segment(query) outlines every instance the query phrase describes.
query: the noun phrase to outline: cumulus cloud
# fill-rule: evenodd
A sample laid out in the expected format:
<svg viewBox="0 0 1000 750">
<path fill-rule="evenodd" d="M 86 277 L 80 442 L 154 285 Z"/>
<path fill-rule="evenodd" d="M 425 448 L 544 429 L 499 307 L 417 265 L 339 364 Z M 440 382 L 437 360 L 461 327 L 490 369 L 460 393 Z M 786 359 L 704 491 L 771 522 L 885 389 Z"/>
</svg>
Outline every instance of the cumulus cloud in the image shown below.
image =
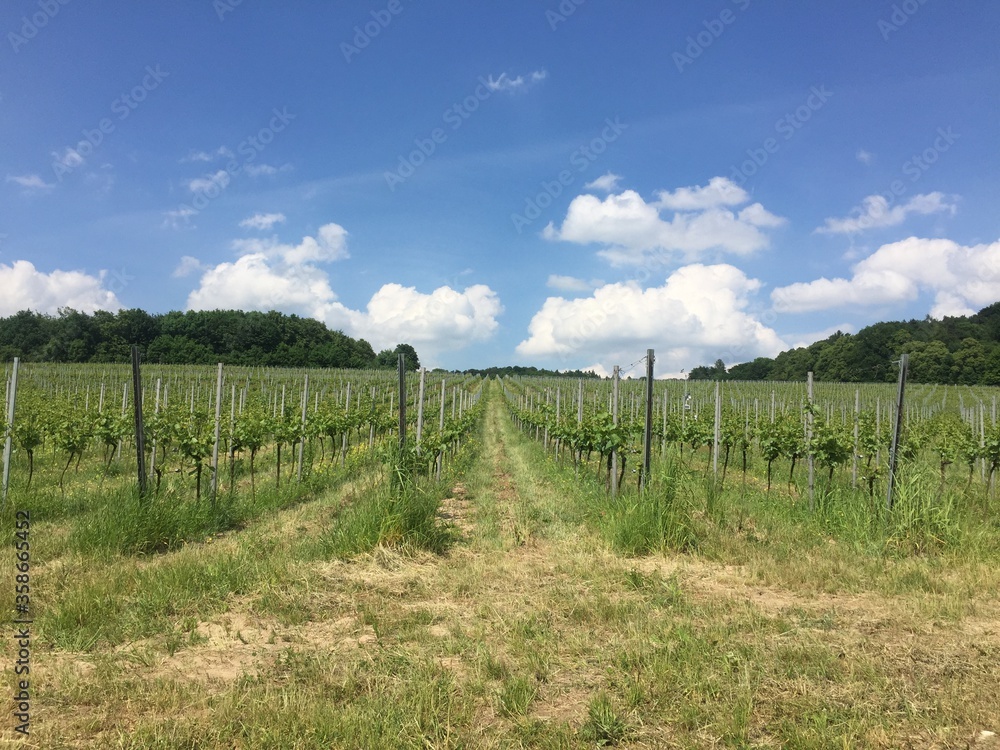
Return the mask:
<svg viewBox="0 0 1000 750">
<path fill-rule="evenodd" d="M 331 223 L 320 228 L 314 237 L 306 237 L 296 245 L 280 243 L 276 238 L 235 240 L 232 246 L 240 254 L 236 260 L 205 268 L 194 258 L 183 258 L 178 270 L 202 270 L 199 286 L 188 296 L 188 309 L 243 309 L 267 311 L 272 309 L 318 319 L 353 336 L 366 338 L 376 349 L 391 347 L 404 341 L 418 347 L 421 357 L 430 364 L 441 352 L 463 348 L 470 343 L 491 337 L 499 325 L 496 319 L 503 309 L 495 292 L 484 285 L 474 285 L 460 291 L 444 286 L 427 293 L 397 284 L 385 284 L 371 297 L 364 310 L 352 309 L 339 302 L 329 275 L 320 265 L 348 257 L 346 246 L 347 231 L 339 225 Z"/>
<path fill-rule="evenodd" d="M 122 307 L 115 294 L 104 286 L 105 272 L 100 272 L 96 277 L 80 271 L 67 271 L 57 270 L 47 273 L 37 270 L 31 262 L 19 259 L 10 266 L 0 263 L 0 287 L 4 292 L 0 297 L 0 317 L 10 316 L 21 310 L 28 309 L 47 314 L 54 314 L 62 307 L 69 307 L 82 312 L 91 313 L 97 310 L 116 311 Z"/>
<path fill-rule="evenodd" d="M 262 214 L 258 213 L 240 222 L 239 227 L 261 230 L 270 230 L 275 224 L 284 223 L 287 217 L 282 213 L 270 213 Z"/>
<path fill-rule="evenodd" d="M 621 176 L 609 172 L 604 175 L 584 185 L 584 189 L 595 190 L 606 192 L 612 192 L 618 189 L 621 178 Z"/>
<path fill-rule="evenodd" d="M 859 149 L 856 154 L 856 159 L 860 162 L 866 165 L 870 164 L 874 158 L 873 154 L 863 149 Z"/>
<path fill-rule="evenodd" d="M 644 289 L 634 282 L 608 284 L 596 289 L 590 297 L 571 299 L 550 296 L 529 323 L 529 337 L 518 345 L 517 352 L 525 357 L 598 363 L 607 369 L 616 364 L 626 365 L 641 357 L 649 346 L 657 349 L 657 373 L 676 373 L 692 364 L 712 361 L 721 357 L 729 364 L 762 356 L 773 356 L 785 347 L 775 331 L 765 325 L 751 312 L 751 299 L 761 288 L 761 282 L 747 277 L 742 271 L 728 264 L 707 265 L 693 264 L 675 270 L 661 286 Z"/>
<path fill-rule="evenodd" d="M 947 315 L 969 314 L 1000 299 L 1000 241 L 989 245 L 963 246 L 948 239 L 923 239 L 913 237 L 883 246 L 853 267 L 851 278 L 822 278 L 809 282 L 793 284 L 773 290 L 771 296 L 775 309 L 781 312 L 804 312 L 851 306 L 898 304 L 914 300 L 923 292 L 934 293 L 935 299 L 929 314 L 937 318 Z"/>
<path fill-rule="evenodd" d="M 939 191 L 915 196 L 905 203 L 890 207 L 889 201 L 885 196 L 877 195 L 869 196 L 845 218 L 827 218 L 823 226 L 816 229 L 816 233 L 851 234 L 870 229 L 882 228 L 901 225 L 911 214 L 924 215 L 942 213 L 955 214 L 957 210 L 957 196 L 948 197 Z"/>
<path fill-rule="evenodd" d="M 391 283 L 382 286 L 371 298 L 364 312 L 347 311 L 350 330 L 370 341 L 378 349 L 388 347 L 400 342 L 410 343 L 433 355 L 444 350 L 462 348 L 466 344 L 491 338 L 499 326 L 497 318 L 504 310 L 496 293 L 486 285 L 473 285 L 460 292 L 448 286 L 439 287 L 429 294 L 420 292 L 413 288 Z M 334 311 L 330 322 L 336 322 L 338 311 Z"/>
<path fill-rule="evenodd" d="M 737 212 L 732 209 L 749 201 L 748 193 L 727 178 L 716 177 L 705 186 L 679 188 L 675 192 L 661 191 L 654 202 L 647 202 L 637 192 L 629 190 L 600 199 L 592 195 L 580 195 L 572 201 L 561 228 L 549 223 L 542 235 L 548 239 L 583 244 L 595 243 L 605 246 L 597 253 L 614 265 L 640 265 L 651 260 L 666 260 L 665 256 L 679 253 L 688 259 L 694 259 L 709 250 L 746 256 L 769 245 L 769 239 L 763 230 L 782 226 L 786 220 L 769 212 L 759 203 L 750 204 Z M 663 212 L 672 212 L 672 216 L 665 218 Z"/>
<path fill-rule="evenodd" d="M 27 174 L 25 175 L 7 175 L 6 181 L 19 185 L 26 192 L 39 192 L 51 190 L 55 187 L 55 183 L 47 183 L 38 174 Z"/>
<path fill-rule="evenodd" d="M 201 263 L 198 259 L 191 256 L 182 256 L 178 265 L 172 273 L 172 278 L 183 278 L 189 276 L 193 273 L 208 270 L 208 267 Z"/>
<path fill-rule="evenodd" d="M 742 204 L 748 201 L 749 197 L 746 191 L 727 178 L 721 177 L 711 178 L 709 185 L 677 188 L 674 192 L 660 191 L 658 205 L 666 209 L 677 211 L 694 211 L 705 210 L 721 206 L 733 206 Z"/>
</svg>

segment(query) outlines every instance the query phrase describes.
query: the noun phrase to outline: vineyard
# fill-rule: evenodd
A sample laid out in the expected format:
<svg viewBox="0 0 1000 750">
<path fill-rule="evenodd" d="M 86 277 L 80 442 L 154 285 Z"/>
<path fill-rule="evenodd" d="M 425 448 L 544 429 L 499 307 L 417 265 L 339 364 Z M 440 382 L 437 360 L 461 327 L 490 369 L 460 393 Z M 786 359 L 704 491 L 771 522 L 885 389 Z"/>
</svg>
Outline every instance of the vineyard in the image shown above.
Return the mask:
<svg viewBox="0 0 1000 750">
<path fill-rule="evenodd" d="M 147 492 L 137 494 L 138 458 L 131 371 L 128 367 L 31 365 L 20 367 L 11 430 L 6 427 L 7 409 L 0 421 L 0 435 L 11 437 L 8 488 L 15 503 L 29 503 L 40 514 L 66 515 L 104 513 L 102 524 L 127 528 L 128 510 L 138 512 L 149 526 L 115 540 L 121 551 L 142 552 L 172 548 L 193 534 L 195 538 L 243 524 L 267 508 L 280 507 L 377 468 L 406 466 L 410 474 L 440 479 L 444 467 L 459 454 L 462 440 L 474 422 L 481 380 L 450 376 L 432 382 L 422 373 L 406 374 L 406 422 L 399 423 L 399 384 L 393 371 L 322 371 L 166 366 L 144 368 L 142 378 L 142 466 Z M 409 424 L 411 439 L 401 455 L 399 432 Z M 8 406 L 13 379 L 8 371 Z M 124 523 L 114 524 L 118 512 Z"/>
<path fill-rule="evenodd" d="M 901 418 L 895 475 L 903 481 L 899 493 L 904 507 L 888 515 L 884 509 L 896 411 L 896 389 L 890 385 L 817 384 L 811 397 L 805 384 L 727 383 L 656 383 L 651 407 L 650 434 L 655 462 L 651 464 L 649 482 L 659 481 L 659 489 L 649 493 L 654 500 L 683 477 L 702 476 L 710 498 L 732 484 L 745 496 L 749 486 L 805 505 L 828 520 L 850 514 L 854 522 L 905 533 L 906 538 L 895 540 L 921 548 L 942 543 L 957 532 L 955 515 L 977 507 L 984 523 L 995 529 L 995 475 L 1000 462 L 1000 428 L 996 422 L 997 390 L 992 388 L 911 386 Z M 572 465 L 575 474 L 590 473 L 612 496 L 631 482 L 634 490 L 642 490 L 645 382 L 587 384 L 570 389 L 558 381 L 507 382 L 504 389 L 509 411 L 520 428 L 542 444 L 555 460 Z"/>
<path fill-rule="evenodd" d="M 893 384 L 765 383 L 464 376 L 450 373 L 143 365 L 136 395 L 132 370 L 125 366 L 22 364 L 6 369 L 7 393 L 0 438 L 9 438 L 3 517 L 31 512 L 34 736 L 43 747 L 901 747 L 969 747 L 982 730 L 1000 731 L 992 693 L 1000 676 L 996 597 L 1000 592 L 1000 517 L 995 488 L 1000 457 L 996 388 L 909 385 L 899 414 Z M 14 580 L 14 557 L 6 556 L 0 574 Z M 892 461 L 895 495 L 886 494 Z"/>
</svg>

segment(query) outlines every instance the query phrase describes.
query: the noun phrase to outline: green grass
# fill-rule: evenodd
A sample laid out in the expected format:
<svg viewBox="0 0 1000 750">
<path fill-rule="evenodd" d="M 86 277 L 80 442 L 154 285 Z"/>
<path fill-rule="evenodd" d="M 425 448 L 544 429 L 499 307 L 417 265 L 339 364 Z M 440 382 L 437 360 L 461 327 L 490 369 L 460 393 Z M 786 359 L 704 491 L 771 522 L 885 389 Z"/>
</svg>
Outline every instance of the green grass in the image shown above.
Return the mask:
<svg viewBox="0 0 1000 750">
<path fill-rule="evenodd" d="M 1000 638 L 995 629 L 1000 579 L 992 542 L 973 527 L 984 501 L 955 495 L 949 505 L 924 494 L 920 478 L 902 487 L 897 514 L 872 520 L 869 507 L 837 488 L 811 514 L 802 499 L 739 481 L 709 487 L 690 463 L 664 461 L 645 497 L 629 487 L 613 502 L 591 474 L 579 478 L 512 427 L 495 388 L 463 458 L 462 472 L 439 485 L 427 481 L 393 490 L 385 475 L 360 475 L 348 484 L 298 499 L 261 496 L 261 512 L 222 533 L 193 540 L 168 506 L 144 519 L 134 507 L 136 531 L 86 529 L 85 521 L 129 498 L 82 496 L 75 512 L 48 516 L 34 526 L 33 739 L 40 747 L 181 748 L 345 748 L 840 747 L 966 746 L 980 729 L 996 729 L 995 686 L 1000 678 Z M 138 555 L 126 540 L 149 538 L 166 528 L 187 541 Z M 11 579 L 10 555 L 0 559 L 0 578 Z M 12 639 L 3 640 L 0 657 L 11 663 Z M 445 497 L 450 521 L 439 515 Z"/>
</svg>

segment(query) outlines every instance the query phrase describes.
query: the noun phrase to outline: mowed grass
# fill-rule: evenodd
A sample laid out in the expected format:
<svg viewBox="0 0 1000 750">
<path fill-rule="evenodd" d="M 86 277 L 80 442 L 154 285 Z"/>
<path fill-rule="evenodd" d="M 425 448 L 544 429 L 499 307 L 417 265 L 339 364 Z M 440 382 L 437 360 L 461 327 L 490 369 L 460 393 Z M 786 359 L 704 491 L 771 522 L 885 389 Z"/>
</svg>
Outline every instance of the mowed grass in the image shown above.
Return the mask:
<svg viewBox="0 0 1000 750">
<path fill-rule="evenodd" d="M 59 556 L 37 558 L 32 580 L 36 619 L 32 661 L 32 735 L 26 747 L 175 748 L 361 748 L 968 747 L 982 730 L 1000 731 L 995 687 L 1000 683 L 999 574 L 987 546 L 952 546 L 933 554 L 902 554 L 826 527 L 786 499 L 721 490 L 715 497 L 682 476 L 651 517 L 682 535 L 649 535 L 633 548 L 635 508 L 614 506 L 591 478 L 575 476 L 514 430 L 494 387 L 468 468 L 440 506 L 432 552 L 410 541 L 351 554 L 343 541 L 345 509 L 372 496 L 364 477 L 311 502 L 271 514 L 241 530 L 160 555 L 135 557 L 51 545 Z M 1 658 L 12 664 L 12 642 L 5 638 Z M 32 532 L 59 537 L 58 524 Z M 14 580 L 9 555 L 1 574 Z"/>
</svg>

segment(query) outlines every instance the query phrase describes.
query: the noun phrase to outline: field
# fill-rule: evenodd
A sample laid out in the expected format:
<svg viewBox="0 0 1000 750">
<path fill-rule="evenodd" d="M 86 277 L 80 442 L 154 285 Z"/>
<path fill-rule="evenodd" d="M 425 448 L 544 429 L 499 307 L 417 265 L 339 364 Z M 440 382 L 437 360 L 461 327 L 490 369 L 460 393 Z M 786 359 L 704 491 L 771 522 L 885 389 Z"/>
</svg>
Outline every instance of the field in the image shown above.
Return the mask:
<svg viewBox="0 0 1000 750">
<path fill-rule="evenodd" d="M 134 442 L 123 426 L 102 434 L 100 413 L 122 418 L 123 371 L 36 367 L 23 370 L 5 522 L 13 535 L 16 512 L 30 512 L 30 736 L 21 738 L 9 713 L 0 738 L 30 748 L 625 747 L 987 747 L 1000 724 L 995 692 L 1000 680 L 1000 530 L 994 480 L 995 392 L 923 387 L 911 391 L 894 508 L 885 509 L 885 468 L 895 388 L 817 385 L 813 408 L 805 409 L 805 384 L 724 384 L 720 395 L 718 450 L 714 450 L 714 384 L 656 383 L 653 462 L 644 493 L 638 490 L 644 382 L 622 383 L 618 425 L 609 414 L 611 383 L 546 380 L 491 381 L 427 374 L 419 453 L 416 440 L 419 375 L 408 375 L 408 448 L 398 450 L 398 386 L 393 373 L 308 372 L 227 372 L 215 493 L 210 478 L 217 374 L 208 368 L 146 372 L 145 407 L 162 462 L 147 497 L 136 494 Z M 12 696 L 17 693 L 16 554 L 13 545 L 0 562 L 12 605 L 0 651 Z M 156 379 L 181 396 L 155 406 Z M 23 439 L 34 440 L 21 424 L 38 428 L 31 467 Z M 813 493 L 806 469 L 813 456 Z"/>
</svg>

